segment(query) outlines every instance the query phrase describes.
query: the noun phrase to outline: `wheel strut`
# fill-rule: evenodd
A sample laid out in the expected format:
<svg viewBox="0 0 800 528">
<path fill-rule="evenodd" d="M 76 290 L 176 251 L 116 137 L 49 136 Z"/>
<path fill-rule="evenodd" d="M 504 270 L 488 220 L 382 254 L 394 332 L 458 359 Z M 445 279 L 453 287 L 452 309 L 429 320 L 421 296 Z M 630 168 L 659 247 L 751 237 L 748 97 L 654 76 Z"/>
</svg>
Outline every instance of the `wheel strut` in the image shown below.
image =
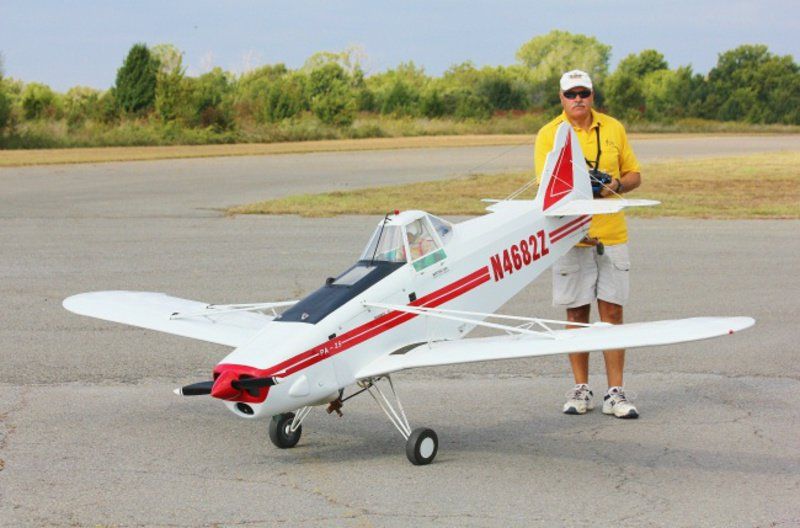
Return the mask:
<svg viewBox="0 0 800 528">
<path fill-rule="evenodd" d="M 389 386 L 391 399 L 381 390 L 378 384 L 379 378 L 363 380 L 359 382 L 359 386 L 368 391 L 379 406 L 406 441 L 406 454 L 410 462 L 415 465 L 426 465 L 433 461 L 438 451 L 438 437 L 432 429 L 426 428 L 419 428 L 412 431 L 398 395 L 397 394 L 390 376 L 385 376 Z"/>
</svg>

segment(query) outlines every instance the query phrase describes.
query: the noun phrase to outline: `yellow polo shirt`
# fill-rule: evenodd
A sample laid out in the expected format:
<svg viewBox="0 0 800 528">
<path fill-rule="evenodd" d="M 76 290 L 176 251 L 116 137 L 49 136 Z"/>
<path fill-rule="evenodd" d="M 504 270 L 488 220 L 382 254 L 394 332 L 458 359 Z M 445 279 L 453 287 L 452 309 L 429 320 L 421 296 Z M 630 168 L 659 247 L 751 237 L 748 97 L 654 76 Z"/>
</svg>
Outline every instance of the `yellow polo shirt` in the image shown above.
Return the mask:
<svg viewBox="0 0 800 528">
<path fill-rule="evenodd" d="M 593 163 L 597 157 L 598 147 L 595 129 L 599 127 L 600 133 L 600 170 L 609 174 L 613 178 L 618 178 L 623 174 L 630 172 L 640 172 L 639 164 L 629 143 L 623 125 L 612 117 L 592 110 L 592 124 L 588 132 L 579 127 L 573 126 L 586 159 Z M 597 238 L 606 245 L 615 245 L 627 242 L 628 238 L 624 212 L 614 214 L 596 215 L 592 218 L 588 236 Z M 537 134 L 535 144 L 535 165 L 537 181 L 541 183 L 541 175 L 547 155 L 552 149 L 556 132 L 559 125 L 568 119 L 563 111 L 562 114 L 542 127 Z M 613 196 L 605 199 L 613 199 L 618 197 Z"/>
</svg>

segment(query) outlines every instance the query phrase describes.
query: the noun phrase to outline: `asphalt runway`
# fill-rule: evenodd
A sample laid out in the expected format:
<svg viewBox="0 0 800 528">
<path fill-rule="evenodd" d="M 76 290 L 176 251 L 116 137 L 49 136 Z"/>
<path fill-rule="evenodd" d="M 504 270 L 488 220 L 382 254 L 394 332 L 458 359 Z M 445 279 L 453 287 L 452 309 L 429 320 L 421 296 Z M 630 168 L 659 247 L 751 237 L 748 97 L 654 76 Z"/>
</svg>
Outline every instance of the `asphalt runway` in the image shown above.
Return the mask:
<svg viewBox="0 0 800 528">
<path fill-rule="evenodd" d="M 633 268 L 629 321 L 708 315 L 750 315 L 757 319 L 756 327 L 728 338 L 629 352 L 625 386 L 637 393 L 641 419 L 621 422 L 595 411 L 579 418 L 559 413 L 570 383 L 565 357 L 448 367 L 401 373 L 395 378 L 412 426 L 432 426 L 440 436 L 440 451 L 433 465 L 415 468 L 405 460 L 403 440 L 368 396 L 348 401 L 341 419 L 316 410 L 306 421 L 299 447 L 281 452 L 269 443 L 266 421 L 241 421 L 210 398 L 182 399 L 171 394 L 174 387 L 206 378 L 227 348 L 77 316 L 60 307 L 64 297 L 78 292 L 108 289 L 165 291 L 177 296 L 219 303 L 278 300 L 302 296 L 348 266 L 361 250 L 378 218 L 222 217 L 221 207 L 285 194 L 426 180 L 466 173 L 529 169 L 532 152 L 528 146 L 297 155 L 0 169 L 0 420 L 0 526 L 409 526 L 800 526 L 800 383 L 796 292 L 800 291 L 800 221 L 630 220 Z M 634 144 L 641 160 L 776 150 L 800 150 L 800 137 L 763 136 L 650 140 Z M 561 317 L 550 305 L 550 277 L 542 277 L 505 307 L 504 313 Z M 602 360 L 592 359 L 593 387 L 603 388 Z"/>
</svg>

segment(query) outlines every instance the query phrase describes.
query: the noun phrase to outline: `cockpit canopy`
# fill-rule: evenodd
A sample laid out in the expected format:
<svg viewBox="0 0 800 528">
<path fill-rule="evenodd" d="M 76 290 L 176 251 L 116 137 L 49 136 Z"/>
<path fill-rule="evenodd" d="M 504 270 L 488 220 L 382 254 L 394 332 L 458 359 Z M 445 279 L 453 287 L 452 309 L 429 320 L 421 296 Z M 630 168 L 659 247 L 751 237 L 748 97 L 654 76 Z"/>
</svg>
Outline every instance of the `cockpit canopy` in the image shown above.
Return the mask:
<svg viewBox="0 0 800 528">
<path fill-rule="evenodd" d="M 444 247 L 453 235 L 453 228 L 451 224 L 437 217 L 421 211 L 407 211 L 382 220 L 376 229 L 360 258 L 361 261 L 377 261 L 397 263 L 412 262 L 418 271 L 446 257 Z"/>
<path fill-rule="evenodd" d="M 329 278 L 323 286 L 281 314 L 276 320 L 284 322 L 302 322 L 315 324 L 355 297 L 409 262 L 417 272 L 424 272 L 429 266 L 446 259 L 445 247 L 453 236 L 453 226 L 446 221 L 421 211 L 407 211 L 399 214 L 388 216 L 380 222 L 358 262 L 336 278 Z"/>
</svg>

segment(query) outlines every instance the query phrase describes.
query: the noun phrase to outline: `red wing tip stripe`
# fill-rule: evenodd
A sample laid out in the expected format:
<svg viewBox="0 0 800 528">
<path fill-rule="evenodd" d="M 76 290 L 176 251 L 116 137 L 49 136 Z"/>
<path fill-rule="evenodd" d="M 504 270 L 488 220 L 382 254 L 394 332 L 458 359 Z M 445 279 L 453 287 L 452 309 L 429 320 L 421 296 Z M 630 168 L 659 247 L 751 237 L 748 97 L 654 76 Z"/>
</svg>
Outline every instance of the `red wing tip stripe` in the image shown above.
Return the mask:
<svg viewBox="0 0 800 528">
<path fill-rule="evenodd" d="M 592 220 L 589 218 L 581 223 L 576 225 L 567 231 L 566 231 L 551 239 L 551 243 L 555 243 L 571 234 L 587 224 Z"/>
</svg>

